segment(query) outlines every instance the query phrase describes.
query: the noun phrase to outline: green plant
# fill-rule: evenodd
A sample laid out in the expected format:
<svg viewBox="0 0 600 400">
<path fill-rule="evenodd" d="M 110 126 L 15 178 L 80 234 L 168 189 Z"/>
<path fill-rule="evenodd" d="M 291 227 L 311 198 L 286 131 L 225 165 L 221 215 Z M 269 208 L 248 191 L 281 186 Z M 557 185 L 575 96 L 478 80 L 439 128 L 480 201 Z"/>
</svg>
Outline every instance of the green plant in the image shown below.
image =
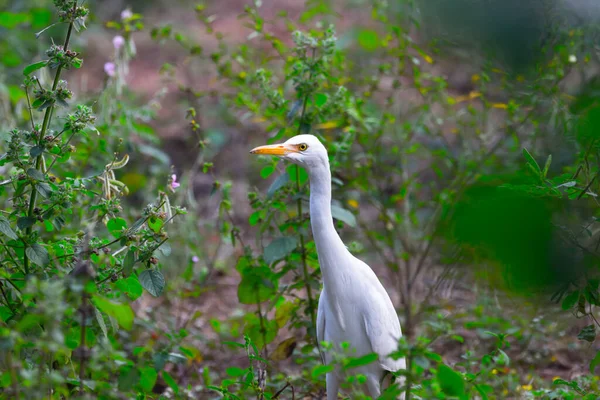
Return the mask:
<svg viewBox="0 0 600 400">
<path fill-rule="evenodd" d="M 88 9 L 77 1 L 55 0 L 59 23 L 67 25 L 66 37 L 62 45 L 53 44 L 46 52 L 47 58 L 24 68 L 23 93 L 27 101 L 29 117 L 20 129 L 14 129 L 5 137 L 7 148 L 0 161 L 4 169 L 0 192 L 5 205 L 0 216 L 0 251 L 2 262 L 0 281 L 0 341 L 3 351 L 0 392 L 3 398 L 62 398 L 74 396 L 117 396 L 125 394 L 151 393 L 160 370 L 148 349 L 114 339 L 132 337 L 135 324 L 131 302 L 141 296 L 144 288 L 154 296 L 159 296 L 165 288 L 165 280 L 160 269 L 162 260 L 171 253 L 166 228 L 176 216 L 185 213 L 183 209 L 171 206 L 167 193 L 160 191 L 153 202 L 139 212 L 124 213 L 122 196 L 129 191 L 127 185 L 117 178 L 117 171 L 126 168 L 130 155 L 122 154 L 123 138 L 110 142 L 102 138 L 91 107 L 83 104 L 75 106 L 69 105 L 73 94 L 62 77 L 67 70 L 82 67 L 83 61 L 71 47 L 74 35 L 85 28 Z M 37 73 L 46 68 L 54 74 L 47 87 Z M 103 118 L 102 123 L 109 123 L 111 119 Z M 137 214 L 133 222 L 126 221 Z"/>
</svg>

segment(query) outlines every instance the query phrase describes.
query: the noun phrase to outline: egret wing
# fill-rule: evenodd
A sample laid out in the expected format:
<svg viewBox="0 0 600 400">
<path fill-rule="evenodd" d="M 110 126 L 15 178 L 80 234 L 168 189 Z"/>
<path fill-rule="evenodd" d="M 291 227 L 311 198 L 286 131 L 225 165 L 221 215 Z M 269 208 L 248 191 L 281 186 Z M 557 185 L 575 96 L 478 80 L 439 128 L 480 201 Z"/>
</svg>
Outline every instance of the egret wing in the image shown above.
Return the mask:
<svg viewBox="0 0 600 400">
<path fill-rule="evenodd" d="M 368 299 L 363 310 L 363 319 L 367 337 L 371 345 L 372 351 L 379 355 L 379 361 L 384 369 L 391 371 L 396 371 L 406 367 L 404 359 L 395 360 L 387 356 L 398 350 L 398 342 L 402 335 L 400 324 L 394 307 L 385 289 L 371 269 L 371 273 L 364 277 L 369 281 Z"/>
<path fill-rule="evenodd" d="M 318 347 L 321 357 L 323 363 L 325 364 L 325 359 L 324 354 L 320 347 L 320 343 L 325 340 L 325 326 L 326 322 L 325 315 L 325 304 L 326 300 L 325 289 L 321 293 L 318 304 L 317 317 L 316 325 L 317 343 Z"/>
</svg>

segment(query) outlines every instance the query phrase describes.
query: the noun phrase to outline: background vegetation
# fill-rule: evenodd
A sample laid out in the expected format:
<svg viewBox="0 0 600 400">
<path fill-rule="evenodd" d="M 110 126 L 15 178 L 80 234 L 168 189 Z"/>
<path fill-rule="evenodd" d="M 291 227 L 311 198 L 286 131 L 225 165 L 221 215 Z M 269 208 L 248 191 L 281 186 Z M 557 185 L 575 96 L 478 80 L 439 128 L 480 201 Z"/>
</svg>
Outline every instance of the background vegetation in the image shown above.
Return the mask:
<svg viewBox="0 0 600 400">
<path fill-rule="evenodd" d="M 24 2 L 0 1 L 0 349 L 0 394 L 1 398 L 282 399 L 324 398 L 324 374 L 333 366 L 322 366 L 313 334 L 321 277 L 309 223 L 307 174 L 303 170 L 269 158 L 253 159 L 247 153 L 252 147 L 309 132 L 327 142 L 334 182 L 333 216 L 347 247 L 374 268 L 397 306 L 405 334 L 397 353 L 409 359 L 406 387 L 393 386 L 381 397 L 393 399 L 400 390 L 409 390 L 409 398 L 568 399 L 598 397 L 596 329 L 600 328 L 595 308 L 600 303 L 598 197 L 600 109 L 598 91 L 597 6 L 546 0 L 531 6 L 519 2 L 372 0 L 177 2 L 39 0 Z M 373 361 L 371 357 L 355 358 L 350 352 L 337 357 L 345 370 Z M 349 398 L 367 398 L 355 387 L 364 377 L 350 375 L 345 385 Z"/>
</svg>

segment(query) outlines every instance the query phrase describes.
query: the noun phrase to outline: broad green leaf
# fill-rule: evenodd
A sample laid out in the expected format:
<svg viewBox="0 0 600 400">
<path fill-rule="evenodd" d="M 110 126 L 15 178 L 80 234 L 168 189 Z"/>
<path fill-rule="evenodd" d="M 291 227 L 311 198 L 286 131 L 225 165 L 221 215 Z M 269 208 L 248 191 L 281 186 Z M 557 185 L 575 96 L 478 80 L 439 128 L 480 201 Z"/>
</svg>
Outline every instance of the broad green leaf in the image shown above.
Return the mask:
<svg viewBox="0 0 600 400">
<path fill-rule="evenodd" d="M 163 220 L 155 216 L 153 216 L 148 219 L 148 226 L 152 231 L 156 233 L 160 232 L 160 231 L 164 224 Z"/>
<path fill-rule="evenodd" d="M 297 238 L 289 236 L 284 236 L 273 240 L 270 244 L 265 247 L 263 255 L 264 259 L 267 264 L 270 264 L 285 257 L 291 253 L 297 246 Z"/>
<path fill-rule="evenodd" d="M 246 323 L 244 327 L 244 333 L 249 336 L 255 346 L 259 348 L 264 348 L 264 346 L 270 343 L 277 337 L 278 327 L 275 321 L 263 319 L 262 324 L 258 317 L 253 314 L 246 315 Z"/>
<path fill-rule="evenodd" d="M 290 181 L 293 182 L 299 181 L 301 185 L 307 182 L 308 180 L 308 175 L 307 171 L 303 168 L 297 165 L 291 164 L 286 168 L 289 178 Z"/>
<path fill-rule="evenodd" d="M 141 387 L 145 392 L 150 393 L 154 387 L 158 376 L 156 369 L 152 367 L 144 367 L 140 369 L 140 378 L 139 383 Z"/>
<path fill-rule="evenodd" d="M 30 65 L 24 68 L 23 73 L 26 76 L 30 75 L 33 72 L 42 68 L 46 66 L 48 62 L 49 61 L 45 60 Z"/>
<path fill-rule="evenodd" d="M 31 261 L 35 264 L 39 266 L 44 266 L 49 263 L 49 256 L 48 252 L 45 247 L 44 247 L 38 243 L 35 243 L 30 246 L 26 248 L 25 252 Z"/>
<path fill-rule="evenodd" d="M 127 368 L 125 371 L 121 370 L 118 379 L 118 386 L 119 390 L 123 392 L 127 392 L 134 388 L 138 384 L 141 375 L 139 370 L 134 367 L 124 367 Z"/>
<path fill-rule="evenodd" d="M 33 157 L 36 157 L 42 154 L 44 150 L 44 148 L 43 146 L 35 145 L 37 146 L 33 146 L 30 151 L 30 155 Z"/>
<path fill-rule="evenodd" d="M 95 307 L 94 308 L 95 316 L 98 323 L 105 338 L 108 339 L 108 334 L 106 324 L 104 320 L 104 318 L 99 310 Z"/>
<path fill-rule="evenodd" d="M 122 236 L 123 230 L 127 228 L 127 224 L 125 220 L 123 218 L 117 217 L 109 220 L 107 224 L 107 228 L 113 237 L 118 238 Z"/>
<path fill-rule="evenodd" d="M 49 198 L 50 197 L 52 193 L 52 189 L 51 187 L 48 183 L 44 182 L 40 182 L 35 185 L 35 187 L 37 191 L 41 196 L 45 198 Z"/>
<path fill-rule="evenodd" d="M 579 291 L 575 291 L 566 296 L 562 302 L 561 306 L 563 310 L 568 310 L 574 307 L 574 306 L 577 302 L 579 298 Z"/>
<path fill-rule="evenodd" d="M 586 326 L 581 330 L 577 336 L 578 340 L 583 340 L 591 343 L 595 340 L 596 336 L 596 332 L 595 325 L 591 324 Z"/>
<path fill-rule="evenodd" d="M 267 192 L 267 199 L 271 199 L 276 192 L 290 181 L 290 178 L 288 173 L 282 173 L 284 174 L 279 175 L 275 180 L 270 186 Z"/>
<path fill-rule="evenodd" d="M 262 170 L 260 172 L 261 177 L 264 179 L 268 178 L 275 170 L 274 166 L 270 165 L 263 167 Z"/>
<path fill-rule="evenodd" d="M 38 181 L 43 181 L 46 179 L 45 178 L 44 174 L 40 171 L 34 168 L 30 168 L 27 170 L 27 174 L 32 178 Z"/>
<path fill-rule="evenodd" d="M 333 365 L 316 365 L 318 366 L 314 367 L 311 373 L 311 378 L 315 379 L 332 371 L 333 371 L 334 367 Z"/>
<path fill-rule="evenodd" d="M 379 46 L 379 37 L 377 32 L 373 30 L 361 29 L 358 33 L 358 42 L 360 46 L 366 50 L 371 51 L 376 50 Z"/>
<path fill-rule="evenodd" d="M 131 300 L 135 300 L 139 298 L 143 293 L 143 288 L 140 283 L 137 276 L 132 275 L 126 278 L 120 279 L 115 283 L 116 288 L 125 293 Z"/>
<path fill-rule="evenodd" d="M 164 289 L 165 285 L 165 281 L 164 277 L 160 271 L 152 269 L 148 269 L 141 272 L 138 277 L 139 281 L 143 288 L 147 290 L 150 294 L 156 297 L 160 296 Z"/>
<path fill-rule="evenodd" d="M 600 351 L 597 351 L 596 355 L 595 356 L 590 363 L 589 368 L 590 373 L 593 374 L 595 373 L 595 370 L 598 365 L 600 365 Z"/>
<path fill-rule="evenodd" d="M 256 268 L 249 268 L 242 272 L 242 279 L 238 286 L 238 299 L 241 304 L 257 304 L 269 300 L 276 292 L 276 285 L 269 278 L 271 271 L 265 267 L 258 267 Z"/>
<path fill-rule="evenodd" d="M 244 375 L 247 371 L 247 369 L 243 369 L 238 367 L 228 367 L 230 368 L 226 368 L 226 373 L 228 376 L 235 377 L 239 377 Z"/>
<path fill-rule="evenodd" d="M 133 249 L 129 249 L 124 259 L 123 264 L 123 272 L 124 276 L 128 277 L 132 273 L 134 265 L 135 265 L 136 261 L 135 251 Z"/>
<path fill-rule="evenodd" d="M 356 218 L 353 213 L 346 209 L 339 206 L 333 204 L 331 207 L 332 217 L 339 220 L 352 227 L 356 227 Z"/>
<path fill-rule="evenodd" d="M 122 327 L 127 330 L 131 330 L 133 326 L 134 317 L 134 313 L 129 304 L 116 303 L 103 297 L 99 295 L 93 295 L 92 301 L 97 308 L 101 311 L 105 313 L 109 316 L 114 318 L 118 323 Z"/>
<path fill-rule="evenodd" d="M 539 165 L 532 155 L 530 154 L 526 148 L 523 148 L 523 155 L 525 158 L 528 165 L 534 174 L 538 176 L 538 177 L 542 177 L 543 175 Z"/>
<path fill-rule="evenodd" d="M 165 381 L 174 392 L 177 395 L 179 391 L 179 387 L 177 383 L 169 373 L 165 371 L 162 371 L 162 376 Z"/>
<path fill-rule="evenodd" d="M 461 397 L 465 396 L 465 382 L 462 376 L 450 367 L 444 364 L 440 364 L 438 368 L 436 376 L 442 390 L 446 395 L 450 396 L 454 396 Z"/>
<path fill-rule="evenodd" d="M 349 361 L 344 365 L 343 369 L 346 370 L 351 368 L 355 368 L 361 366 L 367 365 L 372 363 L 378 360 L 378 355 L 375 353 L 371 353 L 363 356 L 354 358 L 350 358 L 348 359 Z"/>
<path fill-rule="evenodd" d="M 15 28 L 16 26 L 27 22 L 30 20 L 30 16 L 26 13 L 15 13 L 4 11 L 0 12 L 0 27 L 3 27 L 9 29 Z"/>
<path fill-rule="evenodd" d="M 10 225 L 10 223 L 5 217 L 1 216 L 0 217 L 0 232 L 2 233 L 11 239 L 16 240 L 19 238 Z"/>
</svg>

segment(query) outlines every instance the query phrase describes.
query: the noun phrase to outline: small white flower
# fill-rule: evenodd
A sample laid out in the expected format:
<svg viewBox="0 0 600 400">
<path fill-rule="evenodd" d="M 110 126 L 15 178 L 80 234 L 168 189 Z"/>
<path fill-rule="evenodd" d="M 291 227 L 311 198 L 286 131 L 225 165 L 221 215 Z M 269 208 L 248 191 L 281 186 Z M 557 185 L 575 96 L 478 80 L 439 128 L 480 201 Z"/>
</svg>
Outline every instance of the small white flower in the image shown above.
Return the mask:
<svg viewBox="0 0 600 400">
<path fill-rule="evenodd" d="M 576 56 L 572 54 L 573 55 L 569 55 L 568 61 L 571 63 L 575 63 L 577 62 L 577 58 Z"/>
<path fill-rule="evenodd" d="M 198 263 L 200 260 L 198 256 L 194 255 L 192 258 L 192 262 L 194 263 Z"/>
<path fill-rule="evenodd" d="M 104 64 L 104 70 L 107 75 L 111 77 L 114 77 L 116 73 L 116 65 L 112 62 L 108 62 Z"/>
<path fill-rule="evenodd" d="M 124 20 L 131 18 L 133 15 L 132 11 L 130 9 L 126 9 L 121 12 L 121 19 Z"/>
<path fill-rule="evenodd" d="M 125 44 L 125 40 L 122 36 L 118 35 L 113 38 L 113 45 L 116 50 L 119 50 Z"/>
</svg>

